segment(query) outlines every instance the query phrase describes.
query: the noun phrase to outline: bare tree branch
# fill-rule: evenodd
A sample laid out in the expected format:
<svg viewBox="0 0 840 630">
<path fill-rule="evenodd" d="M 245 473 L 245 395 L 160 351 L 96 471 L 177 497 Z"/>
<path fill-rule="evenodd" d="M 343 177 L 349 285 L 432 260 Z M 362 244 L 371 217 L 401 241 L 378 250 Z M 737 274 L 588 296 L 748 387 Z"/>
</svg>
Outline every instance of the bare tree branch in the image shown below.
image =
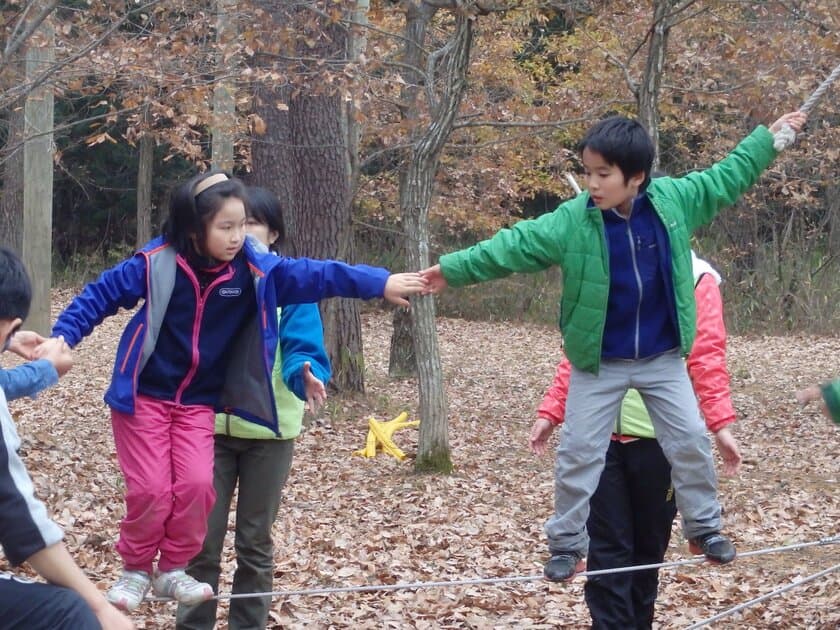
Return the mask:
<svg viewBox="0 0 840 630">
<path fill-rule="evenodd" d="M 7 65 L 10 57 L 14 55 L 17 51 L 40 26 L 49 15 L 54 11 L 60 0 L 52 0 L 41 8 L 41 12 L 30 21 L 21 33 L 17 33 L 21 25 L 25 22 L 28 11 L 34 4 L 29 5 L 24 11 L 15 27 L 11 37 L 4 50 L 2 63 L 0 61 L 0 72 Z"/>
</svg>

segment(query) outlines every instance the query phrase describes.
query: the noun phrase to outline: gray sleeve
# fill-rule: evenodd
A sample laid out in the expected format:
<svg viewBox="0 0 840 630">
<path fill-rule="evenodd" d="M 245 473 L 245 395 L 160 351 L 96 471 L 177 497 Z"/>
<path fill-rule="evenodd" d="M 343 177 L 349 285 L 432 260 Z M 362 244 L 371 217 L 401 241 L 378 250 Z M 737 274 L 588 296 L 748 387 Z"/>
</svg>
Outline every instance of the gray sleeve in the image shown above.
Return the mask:
<svg viewBox="0 0 840 630">
<path fill-rule="evenodd" d="M 64 535 L 61 528 L 48 517 L 45 505 L 34 496 L 34 487 L 23 463 L 18 454 L 20 440 L 7 407 L 5 395 L 0 389 L 0 542 L 8 559 L 12 565 L 18 565 L 37 552 L 60 541 Z"/>
</svg>

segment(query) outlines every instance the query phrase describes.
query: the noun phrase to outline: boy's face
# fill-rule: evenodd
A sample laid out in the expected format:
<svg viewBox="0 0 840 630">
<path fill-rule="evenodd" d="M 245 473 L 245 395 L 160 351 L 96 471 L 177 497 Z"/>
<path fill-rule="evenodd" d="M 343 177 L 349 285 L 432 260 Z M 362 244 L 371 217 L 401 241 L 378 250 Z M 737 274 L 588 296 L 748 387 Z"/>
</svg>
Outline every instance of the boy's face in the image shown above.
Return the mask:
<svg viewBox="0 0 840 630">
<path fill-rule="evenodd" d="M 7 350 L 12 337 L 16 331 L 20 328 L 23 320 L 20 318 L 0 320 L 0 347 L 3 353 Z"/>
<path fill-rule="evenodd" d="M 586 147 L 582 153 L 585 180 L 592 200 L 599 209 L 604 210 L 616 208 L 622 211 L 629 211 L 633 200 L 638 193 L 639 188 L 646 178 L 643 172 L 632 176 L 625 182 L 625 176 L 618 165 L 608 163 L 601 154 Z"/>
</svg>

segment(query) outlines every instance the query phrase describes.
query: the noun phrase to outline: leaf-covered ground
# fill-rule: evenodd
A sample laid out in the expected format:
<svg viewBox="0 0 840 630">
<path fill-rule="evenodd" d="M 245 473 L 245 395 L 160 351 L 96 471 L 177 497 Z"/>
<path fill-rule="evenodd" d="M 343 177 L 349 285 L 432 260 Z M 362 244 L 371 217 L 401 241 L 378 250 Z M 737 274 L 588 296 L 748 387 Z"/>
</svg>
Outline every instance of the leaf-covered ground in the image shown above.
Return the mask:
<svg viewBox="0 0 840 630">
<path fill-rule="evenodd" d="M 276 524 L 276 590 L 389 583 L 537 575 L 547 554 L 541 527 L 552 508 L 552 458 L 537 459 L 526 450 L 526 439 L 536 406 L 559 358 L 558 331 L 544 327 L 441 319 L 438 324 L 450 412 L 450 438 L 456 470 L 451 476 L 414 476 L 410 459 L 402 464 L 384 454 L 368 460 L 350 455 L 364 445 L 368 416 L 387 419 L 406 409 L 415 419 L 417 396 L 414 381 L 391 381 L 387 375 L 390 317 L 375 311 L 364 316 L 368 393 L 364 400 L 333 400 L 298 442 L 294 466 Z M 800 410 L 791 392 L 840 371 L 840 338 L 791 337 L 731 338 L 729 355 L 744 467 L 738 479 L 720 479 L 720 496 L 725 509 L 726 527 L 742 552 L 815 540 L 840 533 L 840 430 L 812 409 Z M 101 399 L 109 380 L 116 344 L 127 314 L 109 319 L 77 348 L 75 368 L 59 385 L 35 401 L 17 401 L 11 406 L 23 439 L 23 451 L 39 494 L 65 529 L 70 549 L 88 574 L 105 590 L 121 569 L 113 548 L 123 510 L 120 475 L 115 459 L 108 412 Z M 580 578 L 567 586 L 536 580 L 505 585 L 482 585 L 276 598 L 271 615 L 273 628 L 582 628 L 589 622 Z M 840 544 L 743 559 L 727 567 L 694 565 L 662 570 L 657 617 L 659 628 L 681 628 L 840 562 Z M 840 571 L 763 602 L 717 624 L 721 628 L 835 628 L 840 626 L 840 575 Z M 172 628 L 174 603 L 144 604 L 133 616 L 140 628 Z M 395 442 L 411 456 L 416 452 L 416 429 L 398 431 Z M 666 560 L 688 557 L 678 524 Z M 224 559 L 224 592 L 228 592 L 234 563 L 230 549 Z M 65 303 L 70 294 L 61 293 L 57 302 Z"/>
</svg>

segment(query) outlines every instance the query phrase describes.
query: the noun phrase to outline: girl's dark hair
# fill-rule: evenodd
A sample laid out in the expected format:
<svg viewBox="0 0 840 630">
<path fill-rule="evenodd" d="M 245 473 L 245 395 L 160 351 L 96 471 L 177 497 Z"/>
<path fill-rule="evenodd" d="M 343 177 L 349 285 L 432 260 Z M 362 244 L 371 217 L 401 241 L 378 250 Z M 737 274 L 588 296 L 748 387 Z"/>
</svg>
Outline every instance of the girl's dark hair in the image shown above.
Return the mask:
<svg viewBox="0 0 840 630">
<path fill-rule="evenodd" d="M 637 120 L 621 116 L 612 116 L 598 122 L 589 129 L 579 144 L 578 149 L 580 153 L 587 148 L 600 154 L 609 165 L 617 165 L 622 172 L 626 183 L 630 177 L 644 172 L 645 178 L 640 189 L 644 190 L 649 182 L 655 150 L 652 139 L 643 125 Z"/>
<path fill-rule="evenodd" d="M 206 257 L 203 251 L 207 226 L 228 198 L 238 198 L 244 203 L 247 214 L 248 203 L 244 185 L 239 179 L 229 177 L 225 180 L 213 184 L 196 195 L 195 191 L 197 186 L 206 179 L 223 172 L 219 171 L 212 171 L 194 177 L 175 188 L 170 197 L 170 210 L 169 215 L 163 226 L 163 234 L 166 240 L 173 245 L 178 253 L 188 257 Z"/>
<path fill-rule="evenodd" d="M 29 313 L 31 302 L 32 293 L 30 280 L 24 264 L 16 254 L 7 248 L 0 248 L 0 320 L 11 320 L 18 318 L 25 320 Z"/>
<path fill-rule="evenodd" d="M 269 230 L 277 232 L 278 236 L 275 242 L 268 247 L 278 253 L 285 240 L 285 229 L 281 204 L 276 195 L 265 188 L 250 185 L 246 190 L 248 198 L 248 215 L 260 223 L 267 226 Z"/>
</svg>

